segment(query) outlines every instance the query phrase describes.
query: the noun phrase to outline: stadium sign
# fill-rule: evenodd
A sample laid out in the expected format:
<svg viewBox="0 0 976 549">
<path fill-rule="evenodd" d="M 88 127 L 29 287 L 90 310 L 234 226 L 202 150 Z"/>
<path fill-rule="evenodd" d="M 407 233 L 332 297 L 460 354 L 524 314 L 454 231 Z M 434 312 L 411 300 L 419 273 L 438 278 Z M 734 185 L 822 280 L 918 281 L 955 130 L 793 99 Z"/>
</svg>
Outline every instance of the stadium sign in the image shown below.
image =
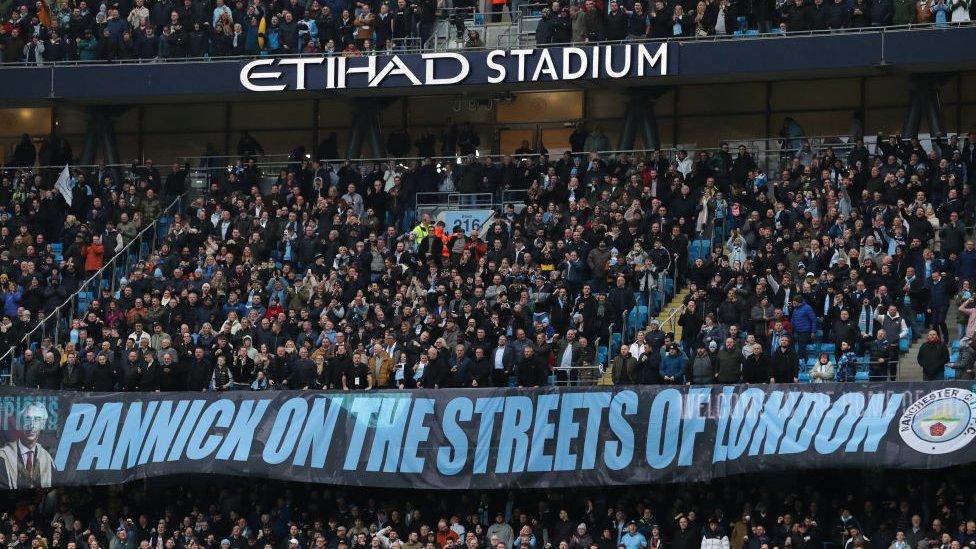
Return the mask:
<svg viewBox="0 0 976 549">
<path fill-rule="evenodd" d="M 739 473 L 843 467 L 936 468 L 976 461 L 976 446 L 969 444 L 976 432 L 976 397 L 963 382 L 939 383 L 841 384 L 746 386 L 648 386 L 523 389 L 454 389 L 366 392 L 289 391 L 200 393 L 76 393 L 0 388 L 0 486 L 12 489 L 47 486 L 104 484 L 178 473 L 232 474 L 329 484 L 447 489 L 613 485 L 702 480 Z M 19 460 L 25 448 L 33 452 L 33 467 L 27 468 Z"/>
<path fill-rule="evenodd" d="M 625 44 L 583 47 L 543 48 L 392 55 L 372 55 L 360 57 L 326 56 L 257 59 L 242 64 L 239 76 L 242 89 L 254 92 L 278 92 L 288 90 L 332 90 L 392 87 L 575 81 L 580 79 L 625 78 L 667 76 L 674 71 L 674 53 L 667 43 L 655 44 Z"/>
</svg>

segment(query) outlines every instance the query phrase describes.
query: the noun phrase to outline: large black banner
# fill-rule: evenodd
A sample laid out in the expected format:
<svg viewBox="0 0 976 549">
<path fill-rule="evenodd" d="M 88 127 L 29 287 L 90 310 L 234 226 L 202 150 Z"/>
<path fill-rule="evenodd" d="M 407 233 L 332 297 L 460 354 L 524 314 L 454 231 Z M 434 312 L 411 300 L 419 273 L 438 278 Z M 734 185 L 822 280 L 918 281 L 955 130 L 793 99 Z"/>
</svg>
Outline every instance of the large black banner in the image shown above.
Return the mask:
<svg viewBox="0 0 976 549">
<path fill-rule="evenodd" d="M 43 486 L 104 484 L 177 473 L 218 473 L 346 485 L 450 489 L 573 486 L 695 481 L 745 472 L 836 467 L 934 468 L 975 461 L 976 386 L 961 382 L 939 383 L 835 384 L 811 385 L 573 388 L 529 390 L 493 389 L 365 392 L 87 393 L 28 391 L 12 388 L 0 389 L 3 441 L 0 451 L 0 486 L 15 489 Z"/>
</svg>

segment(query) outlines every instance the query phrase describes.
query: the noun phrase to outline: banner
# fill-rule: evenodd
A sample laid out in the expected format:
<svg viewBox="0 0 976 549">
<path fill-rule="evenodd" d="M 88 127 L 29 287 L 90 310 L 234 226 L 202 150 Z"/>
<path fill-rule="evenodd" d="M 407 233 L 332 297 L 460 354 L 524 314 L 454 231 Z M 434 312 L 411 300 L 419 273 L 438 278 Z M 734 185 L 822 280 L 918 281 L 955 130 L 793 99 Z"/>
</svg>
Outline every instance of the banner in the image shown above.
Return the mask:
<svg viewBox="0 0 976 549">
<path fill-rule="evenodd" d="M 105 393 L 101 394 L 31 391 L 5 387 L 0 392 L 4 441 L 0 449 L 0 486 L 11 488 L 104 484 L 178 473 L 229 474 L 344 485 L 449 489 L 479 489 L 611 485 L 704 480 L 747 472 L 847 467 L 937 468 L 976 460 L 976 396 L 964 382 L 744 386 L 636 386 L 605 388 L 481 389 L 351 392 Z"/>
<path fill-rule="evenodd" d="M 445 231 L 448 235 L 452 234 L 455 228 L 460 227 L 465 235 L 470 235 L 473 230 L 477 230 L 482 234 L 488 234 L 488 230 L 485 226 L 493 220 L 494 214 L 494 210 L 490 209 L 476 209 L 472 210 L 450 210 L 442 211 L 437 217 L 437 221 L 444 221 L 445 225 Z"/>
</svg>

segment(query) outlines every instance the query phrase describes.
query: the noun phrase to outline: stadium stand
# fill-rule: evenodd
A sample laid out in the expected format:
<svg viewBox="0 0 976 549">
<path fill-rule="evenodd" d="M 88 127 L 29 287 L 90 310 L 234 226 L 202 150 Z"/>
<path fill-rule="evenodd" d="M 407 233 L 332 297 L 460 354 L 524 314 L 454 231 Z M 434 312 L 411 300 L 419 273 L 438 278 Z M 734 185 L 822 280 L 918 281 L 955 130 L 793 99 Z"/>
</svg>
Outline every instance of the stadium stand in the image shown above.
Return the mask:
<svg viewBox="0 0 976 549">
<path fill-rule="evenodd" d="M 1 8 L 6 21 L 0 29 L 0 62 L 36 65 L 64 62 L 113 62 L 133 60 L 222 58 L 264 55 L 332 54 L 353 57 L 371 53 L 395 53 L 425 49 L 468 49 L 649 40 L 673 40 L 715 37 L 752 37 L 769 34 L 834 32 L 869 28 L 965 24 L 970 22 L 972 9 L 965 0 L 941 0 L 914 4 L 906 0 L 783 2 L 682 2 L 598 1 L 578 3 L 457 2 L 452 6 L 430 0 L 386 2 L 351 2 L 336 0 L 281 2 L 170 1 L 148 2 L 139 0 L 120 2 L 38 4 L 11 2 Z M 500 26 L 503 12 L 509 12 L 510 25 Z"/>
<path fill-rule="evenodd" d="M 230 168 L 192 173 L 213 183 L 209 193 L 189 195 L 190 166 L 177 166 L 164 179 L 151 163 L 120 170 L 78 170 L 69 182 L 73 201 L 60 232 L 36 194 L 55 200 L 42 174 L 16 170 L 2 180 L 14 212 L 5 225 L 8 286 L 4 296 L 12 384 L 25 387 L 106 390 L 355 389 L 617 383 L 622 384 L 740 383 L 971 378 L 972 296 L 976 249 L 967 232 L 974 212 L 969 184 L 976 155 L 973 135 L 930 142 L 879 136 L 874 152 L 858 137 L 850 144 L 811 146 L 800 134 L 783 140 L 786 152 L 762 167 L 743 144 L 734 154 L 727 142 L 712 150 L 603 153 L 605 136 L 579 128 L 568 152 L 556 159 L 525 144 L 512 156 L 353 163 L 318 161 L 297 154 L 275 174 L 248 156 Z M 486 226 L 447 226 L 437 206 L 479 207 L 478 203 L 498 206 Z M 478 136 L 467 127 L 445 146 L 460 153 Z M 109 252 L 96 253 L 101 240 L 115 243 Z M 31 329 L 31 318 L 50 317 Z M 50 313 L 70 294 L 69 305 Z M 897 366 L 907 352 L 911 365 Z"/>
<path fill-rule="evenodd" d="M 942 486 L 933 486 L 927 475 L 867 477 L 848 473 L 843 483 L 836 482 L 836 472 L 823 472 L 797 482 L 785 475 L 748 476 L 704 485 L 665 485 L 652 489 L 528 492 L 440 493 L 305 488 L 298 484 L 260 483 L 222 479 L 191 486 L 178 483 L 137 484 L 123 490 L 100 487 L 57 491 L 44 505 L 35 505 L 21 493 L 8 493 L 8 515 L 2 522 L 2 542 L 11 547 L 41 546 L 56 549 L 120 547 L 210 549 L 325 549 L 370 548 L 437 549 L 454 548 L 529 549 L 547 547 L 567 549 L 611 549 L 628 548 L 685 549 L 789 547 L 811 549 L 850 547 L 892 549 L 971 546 L 976 532 L 971 499 L 966 488 L 971 476 L 958 472 L 947 476 Z"/>
</svg>

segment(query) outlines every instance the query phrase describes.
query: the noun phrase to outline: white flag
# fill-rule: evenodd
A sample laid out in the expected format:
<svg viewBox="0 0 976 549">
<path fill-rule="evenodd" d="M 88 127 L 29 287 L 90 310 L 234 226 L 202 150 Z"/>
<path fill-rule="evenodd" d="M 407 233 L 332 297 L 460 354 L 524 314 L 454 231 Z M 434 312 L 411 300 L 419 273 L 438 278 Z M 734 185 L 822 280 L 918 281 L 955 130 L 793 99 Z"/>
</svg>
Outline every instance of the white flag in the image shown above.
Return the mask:
<svg viewBox="0 0 976 549">
<path fill-rule="evenodd" d="M 72 205 L 72 191 L 70 181 L 69 167 L 66 165 L 59 177 L 56 183 L 55 189 L 61 193 L 69 207 Z"/>
</svg>

